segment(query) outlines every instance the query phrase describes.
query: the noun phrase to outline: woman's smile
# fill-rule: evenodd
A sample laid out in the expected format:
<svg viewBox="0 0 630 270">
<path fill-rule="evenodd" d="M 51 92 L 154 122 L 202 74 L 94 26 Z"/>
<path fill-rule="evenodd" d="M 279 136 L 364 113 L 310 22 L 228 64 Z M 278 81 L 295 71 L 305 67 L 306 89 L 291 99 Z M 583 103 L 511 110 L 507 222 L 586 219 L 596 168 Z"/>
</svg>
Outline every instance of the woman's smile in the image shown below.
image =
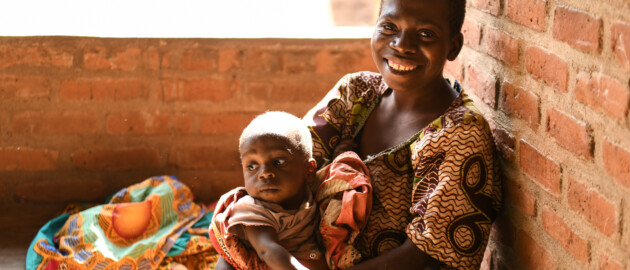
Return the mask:
<svg viewBox="0 0 630 270">
<path fill-rule="evenodd" d="M 406 72 L 411 71 L 417 68 L 418 66 L 419 65 L 414 65 L 401 63 L 390 59 L 384 59 L 386 60 L 389 67 L 395 71 L 402 72 Z"/>
</svg>

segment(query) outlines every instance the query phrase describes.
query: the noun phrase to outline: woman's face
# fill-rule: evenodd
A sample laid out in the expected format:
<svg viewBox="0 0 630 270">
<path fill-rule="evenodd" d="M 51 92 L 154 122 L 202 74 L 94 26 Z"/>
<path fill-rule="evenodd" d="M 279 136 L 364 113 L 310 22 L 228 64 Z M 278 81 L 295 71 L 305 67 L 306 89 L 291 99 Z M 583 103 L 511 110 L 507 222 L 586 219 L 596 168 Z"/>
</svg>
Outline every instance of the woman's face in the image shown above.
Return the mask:
<svg viewBox="0 0 630 270">
<path fill-rule="evenodd" d="M 371 42 L 372 54 L 376 65 L 389 87 L 397 91 L 413 91 L 443 80 L 442 72 L 446 60 L 454 60 L 458 53 L 462 43 L 461 34 L 451 36 L 449 28 L 449 5 L 447 1 L 423 0 L 384 0 Z"/>
<path fill-rule="evenodd" d="M 243 143 L 241 147 L 241 159 L 244 177 L 244 186 L 249 195 L 257 199 L 282 205 L 286 209 L 294 209 L 300 206 L 306 195 L 306 184 L 308 177 L 310 166 L 314 167 L 314 162 L 312 165 L 298 149 L 288 142 L 288 139 L 275 136 L 267 136 L 263 135 L 250 138 Z"/>
</svg>

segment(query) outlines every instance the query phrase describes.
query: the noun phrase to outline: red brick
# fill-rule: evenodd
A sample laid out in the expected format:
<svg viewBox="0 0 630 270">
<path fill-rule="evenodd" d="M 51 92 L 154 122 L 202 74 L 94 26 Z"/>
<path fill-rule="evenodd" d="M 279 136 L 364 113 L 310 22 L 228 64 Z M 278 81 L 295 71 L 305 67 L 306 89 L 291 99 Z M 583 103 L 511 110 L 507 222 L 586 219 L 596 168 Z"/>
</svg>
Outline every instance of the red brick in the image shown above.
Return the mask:
<svg viewBox="0 0 630 270">
<path fill-rule="evenodd" d="M 555 109 L 550 109 L 547 113 L 547 131 L 551 136 L 555 138 L 557 143 L 566 149 L 582 157 L 591 158 L 593 154 L 593 139 L 591 134 L 592 130 L 587 124 Z"/>
<path fill-rule="evenodd" d="M 503 31 L 492 27 L 485 27 L 485 35 L 484 42 L 487 54 L 503 62 L 512 67 L 518 66 L 519 62 L 519 41 Z"/>
<path fill-rule="evenodd" d="M 494 128 L 493 131 L 493 136 L 499 153 L 502 158 L 507 160 L 511 163 L 514 163 L 514 157 L 515 147 L 516 143 L 514 135 L 508 131 L 502 128 Z"/>
<path fill-rule="evenodd" d="M 106 187 L 102 182 L 95 180 L 47 180 L 30 183 L 21 184 L 16 187 L 14 195 L 20 201 L 47 203 L 76 202 L 92 202 L 104 199 L 108 194 L 105 193 Z"/>
<path fill-rule="evenodd" d="M 609 115 L 619 120 L 625 120 L 628 113 L 630 101 L 630 94 L 627 88 L 616 80 L 605 75 L 594 75 L 590 78 L 586 73 L 581 73 L 577 76 L 577 80 L 575 88 L 575 96 L 580 102 L 584 103 L 597 110 L 602 110 Z"/>
<path fill-rule="evenodd" d="M 316 59 L 317 51 L 305 49 L 299 50 L 286 50 L 281 53 L 280 57 L 282 65 L 282 70 L 289 73 L 311 73 L 315 71 L 317 67 Z"/>
<path fill-rule="evenodd" d="M 520 230 L 517 235 L 516 246 L 515 250 L 518 256 L 523 263 L 530 269 L 556 269 L 557 265 L 547 250 L 542 247 L 524 231 Z"/>
<path fill-rule="evenodd" d="M 276 51 L 260 50 L 252 49 L 245 52 L 243 64 L 244 71 L 263 72 L 276 72 L 280 70 L 281 64 L 281 59 Z"/>
<path fill-rule="evenodd" d="M 476 68 L 469 64 L 466 68 L 466 78 L 468 87 L 472 88 L 473 92 L 492 108 L 496 108 L 496 84 L 497 80 L 494 76 L 482 70 Z"/>
<path fill-rule="evenodd" d="M 542 49 L 537 47 L 528 47 L 525 52 L 525 58 L 526 68 L 529 73 L 533 75 L 534 78 L 540 79 L 544 82 L 563 92 L 567 92 L 568 68 L 565 61 L 557 56 L 546 52 Z"/>
<path fill-rule="evenodd" d="M 502 110 L 509 115 L 517 117 L 527 122 L 530 127 L 534 130 L 536 130 L 540 122 L 539 99 L 536 94 L 519 87 L 519 88 L 514 87 L 509 81 L 503 82 L 500 102 Z"/>
<path fill-rule="evenodd" d="M 192 79 L 188 80 L 180 79 L 165 79 L 163 82 L 166 101 L 194 101 L 207 100 L 217 102 L 222 102 L 232 97 L 239 87 L 239 83 L 233 80 L 215 79 Z"/>
<path fill-rule="evenodd" d="M 17 114 L 13 117 L 12 124 L 12 131 L 17 134 L 53 135 L 75 135 L 94 134 L 99 130 L 98 119 L 94 116 L 87 113 L 70 111 L 66 112 L 39 112 L 29 111 Z"/>
<path fill-rule="evenodd" d="M 461 58 L 457 57 L 454 61 L 447 61 L 444 68 L 444 75 L 446 78 L 450 78 L 451 80 L 455 80 L 459 82 L 463 82 L 463 67 Z"/>
<path fill-rule="evenodd" d="M 50 82 L 47 78 L 41 77 L 32 77 L 28 76 L 24 77 L 20 76 L 7 76 L 0 78 L 0 99 L 29 99 L 45 97 L 49 96 L 51 87 Z"/>
<path fill-rule="evenodd" d="M 520 165 L 524 173 L 542 186 L 556 196 L 560 195 L 561 190 L 560 187 L 560 176 L 561 168 L 557 163 L 541 153 L 527 142 L 521 139 L 520 148 Z"/>
<path fill-rule="evenodd" d="M 577 182 L 573 179 L 570 178 L 567 195 L 567 199 L 571 209 L 578 212 L 587 222 L 591 224 L 599 231 L 606 236 L 611 237 L 615 235 L 617 231 L 617 225 L 618 221 L 617 216 L 617 207 L 602 196 L 595 190 L 590 190 L 585 186 Z"/>
<path fill-rule="evenodd" d="M 546 17 L 547 0 L 507 0 L 506 4 L 506 8 L 507 16 L 512 20 L 523 25 L 535 30 L 542 31 L 545 29 L 546 23 Z"/>
<path fill-rule="evenodd" d="M 626 188 L 630 189 L 630 152 L 624 149 L 619 146 L 612 143 L 610 141 L 604 140 L 602 144 L 602 155 L 605 168 L 609 175 L 616 179 L 619 184 L 626 187 Z"/>
<path fill-rule="evenodd" d="M 224 48 L 219 51 L 218 60 L 218 71 L 223 72 L 233 69 L 240 68 L 240 58 L 243 54 L 243 51 L 241 50 L 230 48 Z"/>
<path fill-rule="evenodd" d="M 623 270 L 623 269 L 622 265 L 618 262 L 605 255 L 601 255 L 599 262 L 598 270 Z"/>
<path fill-rule="evenodd" d="M 325 74 L 337 74 L 341 75 L 347 73 L 359 71 L 376 71 L 376 69 L 372 56 L 370 48 L 368 46 L 367 48 L 346 50 L 338 49 L 323 49 L 314 55 L 316 68 L 315 69 L 316 73 Z"/>
<path fill-rule="evenodd" d="M 41 171 L 57 169 L 59 153 L 57 151 L 46 149 L 36 149 L 21 147 L 14 147 L 10 148 L 0 148 L 0 170 L 5 171 L 13 171 L 17 170 L 32 171 Z"/>
<path fill-rule="evenodd" d="M 524 187 L 520 184 L 513 180 L 509 181 L 510 182 L 505 182 L 506 195 L 505 201 L 512 203 L 514 206 L 524 214 L 533 217 L 536 215 L 536 200 L 526 187 Z"/>
<path fill-rule="evenodd" d="M 589 244 L 585 239 L 575 234 L 567 224 L 555 213 L 548 207 L 543 208 L 542 217 L 543 229 L 552 237 L 561 244 L 561 246 L 575 257 L 575 258 L 584 263 L 588 263 L 590 255 L 589 254 Z"/>
<path fill-rule="evenodd" d="M 145 51 L 139 48 L 116 48 L 110 49 L 102 47 L 96 47 L 84 50 L 83 59 L 83 66 L 87 69 L 95 70 L 106 69 L 129 71 L 132 71 L 141 68 L 155 70 L 158 66 L 158 53 L 156 49 L 151 47 Z"/>
<path fill-rule="evenodd" d="M 471 19 L 465 19 L 462 28 L 462 33 L 464 36 L 464 44 L 475 50 L 479 51 L 479 47 L 481 38 L 481 28 L 477 22 Z"/>
<path fill-rule="evenodd" d="M 128 112 L 130 113 L 125 113 L 108 116 L 106 126 L 108 133 L 114 135 L 122 135 L 126 134 L 133 135 L 144 135 L 167 134 L 169 127 L 169 116 L 162 114 L 151 114 L 140 112 Z"/>
<path fill-rule="evenodd" d="M 176 168 L 193 169 L 210 169 L 233 170 L 241 171 L 240 157 L 238 150 L 238 144 L 236 141 L 233 146 L 229 147 L 225 145 L 209 146 L 196 146 L 180 147 L 172 149 L 169 156 L 169 164 L 178 167 Z"/>
<path fill-rule="evenodd" d="M 243 174 L 240 167 L 237 169 L 232 169 L 229 171 L 223 171 L 215 169 L 207 170 L 181 170 L 177 175 L 181 181 L 189 187 L 194 195 L 194 200 L 201 202 L 216 202 L 222 195 L 239 186 L 243 186 Z"/>
<path fill-rule="evenodd" d="M 602 21 L 583 11 L 576 10 L 565 6 L 558 6 L 555 10 L 553 26 L 553 37 L 567 43 L 571 46 L 582 51 L 594 53 L 599 52 L 601 48 L 600 42 L 601 38 L 601 33 Z"/>
<path fill-rule="evenodd" d="M 0 68 L 9 67 L 19 65 L 24 65 L 40 67 L 71 67 L 73 64 L 73 53 L 71 48 L 47 46 L 37 44 L 28 46 L 23 46 L 11 44 L 0 45 Z"/>
<path fill-rule="evenodd" d="M 182 68 L 189 70 L 216 70 L 217 66 L 217 61 L 218 57 L 216 51 L 200 49 L 189 49 L 183 53 L 180 64 Z"/>
<path fill-rule="evenodd" d="M 208 115 L 201 118 L 200 125 L 200 130 L 201 134 L 240 134 L 247 125 L 256 115 L 251 113 L 234 113 L 232 114 L 212 115 Z"/>
<path fill-rule="evenodd" d="M 62 99 L 75 100 L 73 99 L 86 100 L 129 100 L 134 99 L 145 98 L 149 95 L 146 87 L 142 81 L 134 79 L 92 79 L 81 79 L 79 80 L 67 80 L 62 82 L 60 86 L 59 94 Z"/>
<path fill-rule="evenodd" d="M 177 115 L 175 119 L 175 130 L 177 134 L 189 134 L 193 133 L 193 120 L 191 116 L 186 114 L 180 114 L 182 115 Z"/>
<path fill-rule="evenodd" d="M 472 0 L 472 5 L 476 8 L 489 13 L 495 16 L 499 15 L 500 9 L 500 1 L 498 0 Z"/>
<path fill-rule="evenodd" d="M 312 102 L 321 99 L 334 85 L 334 83 L 323 82 L 319 81 L 305 82 L 298 82 L 278 81 L 271 86 L 269 101 L 277 103 L 282 102 Z"/>
<path fill-rule="evenodd" d="M 110 149 L 102 148 L 75 152 L 71 156 L 74 166 L 79 169 L 116 171 L 138 169 L 149 169 L 158 168 L 160 164 L 160 156 L 155 150 L 141 147 L 136 148 L 118 149 Z"/>
<path fill-rule="evenodd" d="M 618 60 L 621 64 L 627 68 L 630 68 L 630 24 L 626 22 L 618 22 L 613 23 L 611 30 L 611 47 Z"/>
</svg>

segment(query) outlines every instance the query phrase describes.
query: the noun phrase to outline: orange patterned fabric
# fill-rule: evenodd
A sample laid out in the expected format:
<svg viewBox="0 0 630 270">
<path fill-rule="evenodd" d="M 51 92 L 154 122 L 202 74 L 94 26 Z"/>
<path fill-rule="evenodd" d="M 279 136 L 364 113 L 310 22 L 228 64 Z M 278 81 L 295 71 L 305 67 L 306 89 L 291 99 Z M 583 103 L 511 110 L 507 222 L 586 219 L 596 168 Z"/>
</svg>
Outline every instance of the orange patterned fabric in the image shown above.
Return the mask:
<svg viewBox="0 0 630 270">
<path fill-rule="evenodd" d="M 445 113 L 407 140 L 380 153 L 370 156 L 364 161 L 371 177 L 374 196 L 372 210 L 365 228 L 357 237 L 354 247 L 360 252 L 364 260 L 377 256 L 400 245 L 408 238 L 421 250 L 441 262 L 443 267 L 452 267 L 464 269 L 478 269 L 482 260 L 492 224 L 502 204 L 501 182 L 498 176 L 498 164 L 489 125 L 457 83 L 453 86 L 460 93 Z M 340 141 L 357 138 L 370 114 L 386 91 L 391 91 L 378 73 L 362 72 L 348 75 L 341 79 L 322 101 L 303 118 L 309 122 L 314 144 L 314 155 L 319 165 L 330 162 L 332 151 Z"/>
<path fill-rule="evenodd" d="M 331 269 L 344 268 L 350 267 L 361 260 L 361 255 L 353 246 L 356 237 L 366 224 L 369 216 L 372 203 L 372 189 L 367 169 L 358 156 L 353 152 L 345 152 L 334 159 L 332 163 L 321 169 L 316 178 L 322 181 L 316 194 L 316 199 L 321 215 L 321 221 L 319 225 L 319 230 L 326 253 L 326 260 Z"/>
</svg>

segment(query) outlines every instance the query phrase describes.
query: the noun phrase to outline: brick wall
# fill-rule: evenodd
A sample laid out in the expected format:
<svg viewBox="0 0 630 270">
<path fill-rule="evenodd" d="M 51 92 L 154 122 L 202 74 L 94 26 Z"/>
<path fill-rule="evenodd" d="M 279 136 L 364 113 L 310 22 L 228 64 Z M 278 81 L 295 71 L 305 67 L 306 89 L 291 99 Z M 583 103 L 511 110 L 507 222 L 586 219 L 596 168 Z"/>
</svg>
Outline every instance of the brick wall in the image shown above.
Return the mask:
<svg viewBox="0 0 630 270">
<path fill-rule="evenodd" d="M 236 148 L 238 134 L 253 116 L 267 109 L 285 110 L 301 116 L 345 73 L 361 70 L 374 70 L 368 40 L 222 39 L 116 39 L 57 37 L 2 38 L 0 45 L 0 203 L 7 206 L 34 205 L 62 205 L 75 201 L 99 202 L 112 192 L 153 175 L 174 174 L 191 187 L 199 201 L 209 201 L 241 182 Z M 630 4 L 624 0 L 599 1 L 469 0 L 468 16 L 464 26 L 466 44 L 459 58 L 447 66 L 447 76 L 461 81 L 491 123 L 503 165 L 505 200 L 504 210 L 493 229 L 483 269 L 630 269 L 630 120 L 627 115 L 630 98 Z"/>
<path fill-rule="evenodd" d="M 552 0 L 469 0 L 468 14 L 463 28 L 466 45 L 459 59 L 447 67 L 448 74 L 464 82 L 465 87 L 476 94 L 476 103 L 492 122 L 495 138 L 502 157 L 506 199 L 503 212 L 494 227 L 483 269 L 630 269 L 630 122 L 628 115 L 630 96 L 630 2 L 623 0 L 604 1 Z"/>
<path fill-rule="evenodd" d="M 199 200 L 207 201 L 214 200 L 229 189 L 242 183 L 237 146 L 238 134 L 255 115 L 268 109 L 283 110 L 302 116 L 331 88 L 341 76 L 350 71 L 374 69 L 367 40 L 189 39 L 112 39 L 65 37 L 2 37 L 0 41 L 0 180 L 0 204 L 63 204 L 76 201 L 100 201 L 120 188 L 157 174 L 174 174 L 191 187 Z"/>
</svg>

